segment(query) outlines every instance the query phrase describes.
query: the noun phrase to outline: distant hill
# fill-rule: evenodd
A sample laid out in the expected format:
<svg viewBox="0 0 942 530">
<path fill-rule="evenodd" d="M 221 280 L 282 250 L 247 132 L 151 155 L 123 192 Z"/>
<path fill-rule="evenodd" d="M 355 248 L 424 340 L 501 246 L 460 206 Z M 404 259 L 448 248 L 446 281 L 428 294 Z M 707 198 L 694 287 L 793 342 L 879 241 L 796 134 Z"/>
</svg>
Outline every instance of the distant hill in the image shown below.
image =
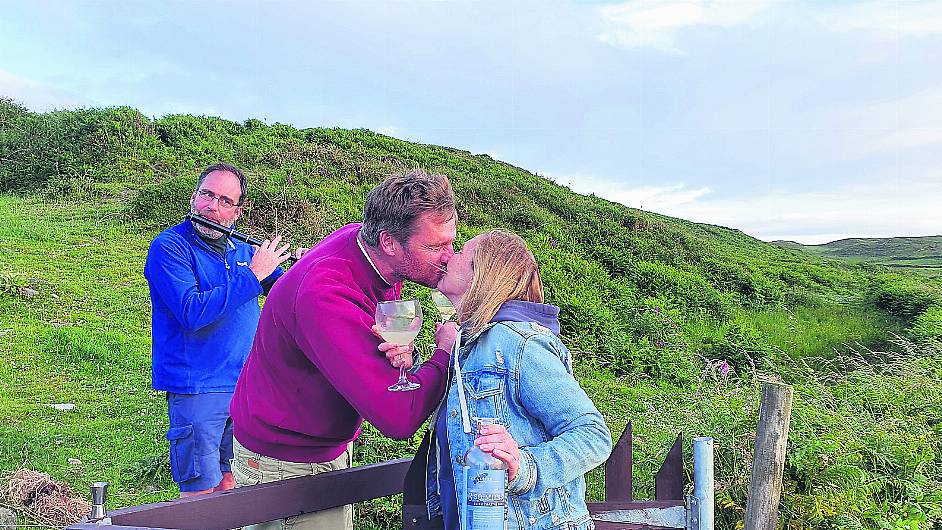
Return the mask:
<svg viewBox="0 0 942 530">
<path fill-rule="evenodd" d="M 820 245 L 805 245 L 791 241 L 774 241 L 773 244 L 782 248 L 797 250 L 820 257 L 846 260 L 858 263 L 871 263 L 895 268 L 918 269 L 942 275 L 942 235 L 919 237 L 869 238 L 847 238 Z"/>
</svg>

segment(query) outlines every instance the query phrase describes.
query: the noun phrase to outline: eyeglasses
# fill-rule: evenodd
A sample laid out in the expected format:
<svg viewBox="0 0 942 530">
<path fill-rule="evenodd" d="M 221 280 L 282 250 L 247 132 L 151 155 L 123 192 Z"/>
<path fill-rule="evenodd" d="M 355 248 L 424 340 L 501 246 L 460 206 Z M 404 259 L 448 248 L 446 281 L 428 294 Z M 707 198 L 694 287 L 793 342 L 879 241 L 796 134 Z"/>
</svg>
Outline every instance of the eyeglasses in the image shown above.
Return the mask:
<svg viewBox="0 0 942 530">
<path fill-rule="evenodd" d="M 214 200 L 218 200 L 219 207 L 226 209 L 231 209 L 237 206 L 239 206 L 229 198 L 224 196 L 216 196 L 213 192 L 204 189 L 197 191 L 197 196 L 210 203 Z"/>
</svg>

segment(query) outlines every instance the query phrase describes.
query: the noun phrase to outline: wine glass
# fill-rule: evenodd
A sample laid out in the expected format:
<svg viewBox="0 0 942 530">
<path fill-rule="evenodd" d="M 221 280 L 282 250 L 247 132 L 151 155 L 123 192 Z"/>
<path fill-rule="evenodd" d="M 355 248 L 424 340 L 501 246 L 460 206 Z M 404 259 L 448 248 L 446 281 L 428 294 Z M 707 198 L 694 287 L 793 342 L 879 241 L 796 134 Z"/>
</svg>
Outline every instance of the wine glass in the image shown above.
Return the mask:
<svg viewBox="0 0 942 530">
<path fill-rule="evenodd" d="M 420 331 L 423 323 L 421 303 L 417 300 L 395 300 L 378 303 L 376 310 L 375 320 L 380 333 L 384 340 L 391 343 L 404 346 L 412 343 Z M 410 381 L 406 378 L 404 366 L 400 366 L 399 380 L 387 389 L 391 391 L 410 391 L 421 387 L 418 383 Z"/>
<path fill-rule="evenodd" d="M 440 291 L 436 289 L 431 292 L 431 298 L 440 316 L 439 321 L 443 324 L 452 319 L 456 313 L 456 309 L 452 302 Z"/>
</svg>

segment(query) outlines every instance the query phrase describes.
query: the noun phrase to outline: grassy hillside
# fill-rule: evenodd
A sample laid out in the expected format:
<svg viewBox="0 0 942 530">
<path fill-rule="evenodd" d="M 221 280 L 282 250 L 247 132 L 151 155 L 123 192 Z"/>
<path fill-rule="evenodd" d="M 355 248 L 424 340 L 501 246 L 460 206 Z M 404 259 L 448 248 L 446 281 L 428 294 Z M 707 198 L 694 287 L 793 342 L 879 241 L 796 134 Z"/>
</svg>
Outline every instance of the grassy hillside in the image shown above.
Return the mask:
<svg viewBox="0 0 942 530">
<path fill-rule="evenodd" d="M 460 240 L 492 226 L 513 229 L 525 237 L 540 261 L 550 301 L 560 306 L 564 340 L 576 351 L 578 378 L 604 414 L 613 432 L 619 433 L 630 418 L 636 427 L 635 497 L 653 497 L 653 475 L 677 432 L 716 437 L 718 528 L 732 528 L 742 520 L 761 381 L 783 380 L 796 387 L 781 520 L 788 528 L 906 528 L 907 522 L 929 528 L 942 517 L 942 347 L 942 289 L 937 282 L 864 266 L 832 264 L 755 240 L 737 231 L 633 210 L 593 196 L 582 196 L 520 168 L 456 149 L 410 143 L 363 130 L 311 129 L 179 115 L 152 120 L 129 108 L 31 113 L 9 101 L 0 101 L 0 414 L 0 472 L 27 466 L 46 471 L 84 491 L 92 480 L 112 481 L 113 507 L 171 498 L 176 494 L 166 466 L 166 401 L 149 387 L 149 301 L 141 270 L 149 239 L 184 215 L 197 172 L 210 163 L 224 159 L 248 170 L 252 203 L 239 225 L 255 234 L 287 233 L 295 243 L 312 243 L 342 224 L 359 218 L 366 191 L 391 172 L 418 166 L 449 174 L 459 199 Z M 360 464 L 411 454 L 415 441 L 392 442 L 368 427 L 354 454 Z M 358 527 L 393 528 L 396 499 L 358 506 Z M 601 473 L 590 475 L 590 497 L 600 498 Z M 76 410 L 62 413 L 46 405 L 61 402 L 76 403 Z M 408 284 L 406 294 L 427 299 L 427 289 Z"/>
<path fill-rule="evenodd" d="M 808 254 L 825 258 L 842 259 L 852 262 L 875 264 L 898 269 L 907 269 L 934 277 L 942 276 L 942 235 L 938 236 L 879 238 L 849 238 L 818 245 L 804 245 L 789 241 L 776 241 L 772 243 L 783 248 L 799 250 Z"/>
</svg>

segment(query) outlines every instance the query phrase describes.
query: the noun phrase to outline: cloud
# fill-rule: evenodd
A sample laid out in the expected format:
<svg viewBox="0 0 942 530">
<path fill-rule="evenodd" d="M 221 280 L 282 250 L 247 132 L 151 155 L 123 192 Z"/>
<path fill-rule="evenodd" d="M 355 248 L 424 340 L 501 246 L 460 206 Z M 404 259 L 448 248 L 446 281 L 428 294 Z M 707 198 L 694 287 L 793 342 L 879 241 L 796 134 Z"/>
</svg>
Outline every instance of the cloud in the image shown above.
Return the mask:
<svg viewBox="0 0 942 530">
<path fill-rule="evenodd" d="M 679 31 L 696 26 L 711 26 L 727 28 L 747 23 L 772 3 L 765 0 L 744 1 L 728 0 L 712 1 L 700 0 L 680 2 L 638 1 L 603 7 L 599 9 L 604 29 L 597 37 L 599 41 L 621 48 L 630 49 L 651 47 L 669 53 L 683 53 L 677 43 Z"/>
<path fill-rule="evenodd" d="M 592 193 L 627 206 L 692 221 L 736 228 L 754 237 L 768 241 L 783 239 L 809 244 L 818 244 L 848 237 L 886 237 L 931 235 L 942 234 L 942 211 L 937 206 L 937 198 L 942 195 L 942 182 L 923 181 L 900 185 L 894 182 L 846 185 L 812 192 L 796 193 L 773 191 L 736 197 L 730 196 L 720 197 L 708 187 L 688 188 L 682 183 L 659 187 L 647 186 L 629 188 L 594 176 L 581 176 L 568 179 L 553 178 L 580 193 Z"/>
<path fill-rule="evenodd" d="M 937 104 L 942 98 L 942 84 L 936 84 L 914 92 L 869 104 L 846 106 L 829 113 L 824 122 L 826 127 L 836 130 L 856 130 L 855 142 L 843 146 L 840 153 L 843 158 L 853 160 L 888 155 L 899 155 L 911 150 L 928 148 L 936 152 L 942 148 L 942 108 Z"/>
<path fill-rule="evenodd" d="M 879 156 L 892 161 L 892 166 L 897 169 L 901 163 L 912 165 L 937 166 L 942 152 L 942 110 L 938 103 L 942 98 L 942 84 L 936 83 L 911 92 L 899 91 L 881 101 L 843 106 L 834 110 L 825 111 L 820 118 L 821 130 L 832 131 L 830 146 L 832 156 L 841 161 L 858 161 L 868 163 L 871 170 L 880 167 L 880 163 L 873 160 Z"/>
<path fill-rule="evenodd" d="M 43 112 L 55 109 L 73 108 L 92 105 L 91 101 L 79 95 L 30 79 L 20 76 L 8 71 L 0 69 L 0 96 L 11 98 L 21 103 L 32 111 Z"/>
<path fill-rule="evenodd" d="M 686 51 L 678 44 L 681 31 L 696 27 L 730 28 L 759 23 L 759 14 L 800 21 L 802 25 L 809 23 L 833 32 L 841 33 L 859 31 L 873 33 L 890 40 L 942 33 L 942 3 L 892 0 L 844 3 L 828 6 L 818 2 L 807 4 L 775 2 L 771 0 L 696 0 L 674 1 L 640 0 L 602 7 L 596 10 L 602 21 L 602 31 L 595 37 L 601 42 L 623 49 L 653 48 L 666 53 L 682 54 Z"/>
<path fill-rule="evenodd" d="M 647 186 L 636 188 L 612 191 L 606 194 L 606 198 L 635 208 L 660 211 L 694 203 L 711 192 L 710 188 L 705 186 L 694 189 L 688 189 L 683 182 L 675 185 L 666 187 Z"/>
<path fill-rule="evenodd" d="M 856 31 L 864 31 L 875 32 L 890 38 L 899 38 L 911 36 L 922 36 L 942 33 L 942 4 L 935 2 L 926 2 L 891 0 L 841 4 L 831 7 L 818 6 L 815 10 L 808 13 L 811 19 L 835 31 L 843 32 Z"/>
<path fill-rule="evenodd" d="M 400 128 L 393 126 L 384 126 L 375 128 L 375 132 L 388 136 L 394 137 L 398 137 L 400 133 Z"/>
<path fill-rule="evenodd" d="M 900 185 L 894 182 L 842 186 L 816 192 L 796 193 L 771 192 L 754 196 L 722 198 L 688 203 L 666 208 L 661 213 L 690 220 L 738 228 L 755 237 L 765 240 L 787 239 L 809 244 L 822 243 L 845 237 L 881 237 L 934 235 L 942 233 L 942 211 L 937 206 L 937 199 L 942 193 L 942 183 L 926 182 Z"/>
<path fill-rule="evenodd" d="M 931 148 L 935 150 L 942 148 L 942 128 L 910 128 L 876 132 L 871 139 L 851 148 L 849 153 L 852 158 L 864 158 L 879 155 L 897 155 L 904 151 L 925 148 Z"/>
<path fill-rule="evenodd" d="M 566 178 L 539 173 L 544 177 L 554 181 L 568 186 L 575 192 L 585 194 L 593 193 L 608 200 L 620 203 L 630 207 L 660 212 L 695 203 L 713 191 L 707 186 L 703 186 L 696 188 L 689 188 L 683 182 L 667 186 L 651 186 L 629 187 L 619 183 L 593 176 L 586 175 L 570 176 Z"/>
</svg>

